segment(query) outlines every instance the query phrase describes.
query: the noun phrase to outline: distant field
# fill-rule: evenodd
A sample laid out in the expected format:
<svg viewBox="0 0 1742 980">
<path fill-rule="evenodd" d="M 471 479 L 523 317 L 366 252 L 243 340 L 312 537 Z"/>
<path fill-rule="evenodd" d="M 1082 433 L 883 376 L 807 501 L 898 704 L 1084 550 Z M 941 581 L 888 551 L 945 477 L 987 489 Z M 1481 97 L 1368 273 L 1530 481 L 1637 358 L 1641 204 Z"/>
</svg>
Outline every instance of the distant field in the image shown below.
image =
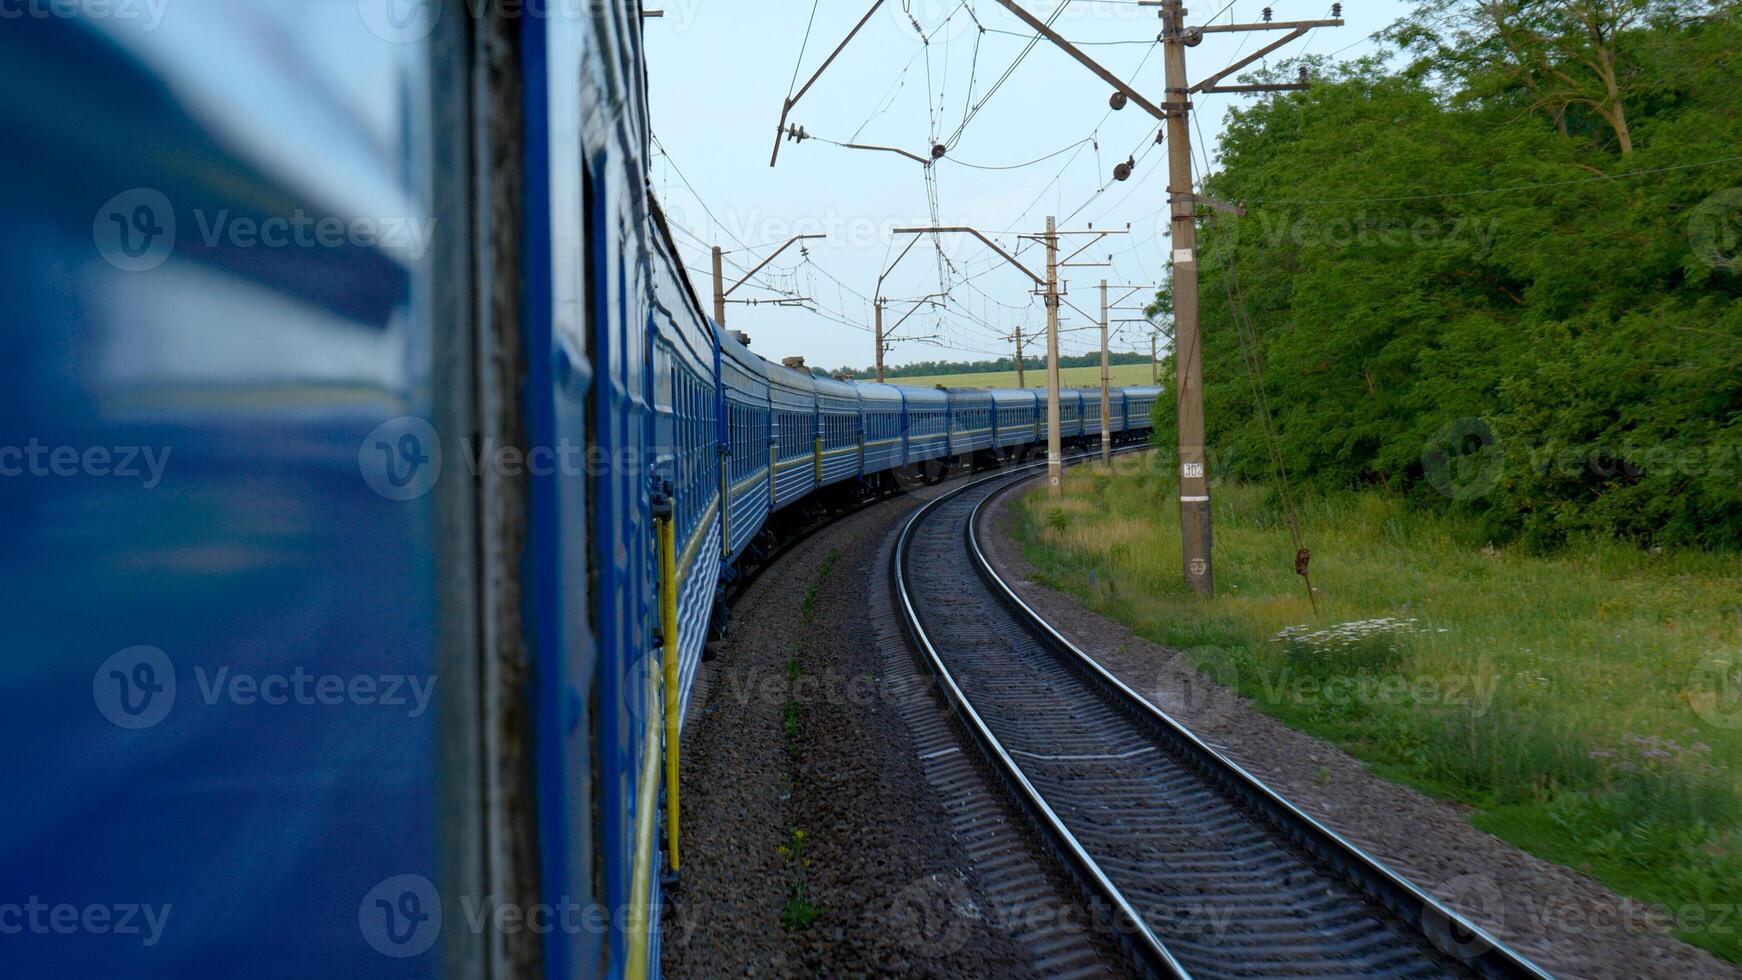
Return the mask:
<svg viewBox="0 0 1742 980">
<path fill-rule="evenodd" d="M 921 386 L 943 385 L 950 386 L 997 388 L 1018 388 L 1017 372 L 1009 371 L 896 378 L 887 378 L 890 383 Z M 1151 373 L 1148 364 L 1112 365 L 1109 370 L 1111 384 L 1118 386 L 1148 386 L 1151 382 Z M 1099 366 L 1061 368 L 1061 383 L 1068 387 L 1091 387 L 1099 385 L 1100 371 Z M 1040 387 L 1046 384 L 1046 373 L 1043 369 L 1027 370 L 1025 379 L 1029 387 Z"/>
<path fill-rule="evenodd" d="M 1730 918 L 1742 903 L 1742 612 L 1742 563 L 1735 555 L 1683 550 L 1656 552 L 1594 540 L 1548 555 L 1490 546 L 1470 518 L 1437 514 L 1376 491 L 1310 499 L 1301 510 L 1319 609 L 1316 614 L 1293 567 L 1294 544 L 1263 487 L 1219 481 L 1215 507 L 1216 598 L 1198 599 L 1183 585 L 1173 469 L 1148 457 L 1117 464 L 1112 474 L 1089 466 L 1068 472 L 1062 498 L 1033 493 L 1022 500 L 1020 535 L 1037 580 L 1065 590 L 1148 638 L 1190 652 L 1201 668 L 1286 722 L 1344 746 L 1380 773 L 1472 807 L 1475 825 L 1546 858 L 1590 873 L 1623 893 L 1661 905 L 1681 938 L 1742 963 L 1742 932 Z"/>
</svg>

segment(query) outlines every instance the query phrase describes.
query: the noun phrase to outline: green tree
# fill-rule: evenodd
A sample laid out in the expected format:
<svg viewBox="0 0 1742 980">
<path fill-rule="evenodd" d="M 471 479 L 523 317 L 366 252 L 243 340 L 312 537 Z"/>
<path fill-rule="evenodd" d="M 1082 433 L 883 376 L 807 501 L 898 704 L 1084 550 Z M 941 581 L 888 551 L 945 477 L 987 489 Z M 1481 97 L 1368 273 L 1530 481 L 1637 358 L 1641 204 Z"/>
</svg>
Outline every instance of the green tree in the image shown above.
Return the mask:
<svg viewBox="0 0 1742 980">
<path fill-rule="evenodd" d="M 1581 45 L 1576 4 L 1508 3 L 1505 9 L 1530 15 L 1535 48 L 1481 31 L 1474 15 L 1501 4 L 1448 1 L 1429 5 L 1394 32 L 1418 57 L 1399 71 L 1377 58 L 1315 70 L 1316 87 L 1236 108 L 1220 142 L 1222 169 L 1206 178 L 1207 194 L 1246 205 L 1243 219 L 1212 213 L 1199 227 L 1206 410 L 1214 463 L 1231 476 L 1266 480 L 1271 468 L 1234 313 L 1248 317 L 1289 473 L 1320 488 L 1387 486 L 1426 505 L 1465 508 L 1482 513 L 1496 539 L 1515 535 L 1547 548 L 1571 534 L 1613 534 L 1644 541 L 1742 547 L 1742 189 L 1742 88 L 1739 20 L 1655 4 L 1607 4 L 1620 96 L 1612 117 L 1570 100 L 1557 126 L 1544 96 L 1554 75 L 1517 51 L 1536 50 L 1557 66 Z M 1158 440 L 1172 441 L 1172 405 L 1157 408 Z"/>
</svg>

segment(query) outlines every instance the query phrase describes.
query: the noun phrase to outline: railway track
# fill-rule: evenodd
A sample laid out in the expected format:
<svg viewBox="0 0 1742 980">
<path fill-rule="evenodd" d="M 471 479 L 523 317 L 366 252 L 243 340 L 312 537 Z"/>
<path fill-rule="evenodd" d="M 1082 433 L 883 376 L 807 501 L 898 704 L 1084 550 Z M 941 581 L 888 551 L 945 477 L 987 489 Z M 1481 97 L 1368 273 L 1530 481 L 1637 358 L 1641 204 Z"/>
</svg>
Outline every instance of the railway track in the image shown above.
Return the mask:
<svg viewBox="0 0 1742 980">
<path fill-rule="evenodd" d="M 909 639 L 979 748 L 1147 974 L 1168 977 L 1543 977 L 1547 974 L 1299 810 L 1136 694 L 1052 629 L 997 576 L 976 542 L 978 518 L 987 501 L 1024 480 L 1037 467 L 1026 467 L 961 486 L 918 509 L 903 528 L 890 561 L 896 608 Z"/>
</svg>

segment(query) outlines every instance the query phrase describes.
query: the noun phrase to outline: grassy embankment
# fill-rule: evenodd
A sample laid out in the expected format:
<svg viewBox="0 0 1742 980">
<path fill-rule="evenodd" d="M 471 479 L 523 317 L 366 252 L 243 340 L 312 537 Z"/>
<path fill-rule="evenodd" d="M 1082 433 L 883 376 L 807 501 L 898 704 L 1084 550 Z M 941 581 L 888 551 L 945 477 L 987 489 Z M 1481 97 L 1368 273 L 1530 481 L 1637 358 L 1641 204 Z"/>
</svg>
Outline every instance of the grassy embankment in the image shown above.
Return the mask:
<svg viewBox="0 0 1742 980">
<path fill-rule="evenodd" d="M 1175 481 L 1146 455 L 1119 462 L 1113 475 L 1083 466 L 1068 474 L 1065 496 L 1055 503 L 1041 490 L 1024 498 L 1018 512 L 1020 541 L 1039 578 L 1160 643 L 1189 651 L 1202 670 L 1234 686 L 1269 714 L 1343 746 L 1385 776 L 1472 806 L 1476 825 L 1552 861 L 1586 870 L 1619 891 L 1661 905 L 1679 936 L 1742 963 L 1742 632 L 1742 558 L 1699 552 L 1648 553 L 1620 543 L 1587 542 L 1549 557 L 1487 547 L 1470 524 L 1373 492 L 1305 503 L 1302 518 L 1321 610 L 1315 619 L 1294 565 L 1287 525 L 1260 487 L 1220 485 L 1215 501 L 1216 599 L 1198 600 L 1182 584 Z"/>
<path fill-rule="evenodd" d="M 1012 370 L 1004 372 L 990 372 L 914 377 L 891 377 L 887 379 L 890 383 L 903 385 L 928 386 L 936 385 L 993 388 L 1017 388 L 1017 373 Z M 1151 369 L 1147 364 L 1110 365 L 1109 372 L 1110 383 L 1115 386 L 1148 386 L 1151 382 Z M 1101 369 L 1097 366 L 1061 368 L 1061 384 L 1067 387 L 1099 387 Z M 1029 387 L 1043 387 L 1046 383 L 1046 371 L 1031 369 L 1026 371 L 1024 379 Z"/>
</svg>

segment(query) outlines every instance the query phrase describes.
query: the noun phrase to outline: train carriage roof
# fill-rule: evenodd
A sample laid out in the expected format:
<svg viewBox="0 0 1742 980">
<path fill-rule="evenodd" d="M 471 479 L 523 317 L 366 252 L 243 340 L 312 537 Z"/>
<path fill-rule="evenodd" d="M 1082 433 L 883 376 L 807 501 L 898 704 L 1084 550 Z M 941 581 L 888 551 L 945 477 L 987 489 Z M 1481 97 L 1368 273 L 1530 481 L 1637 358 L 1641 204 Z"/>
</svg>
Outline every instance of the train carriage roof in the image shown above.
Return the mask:
<svg viewBox="0 0 1742 980">
<path fill-rule="evenodd" d="M 813 377 L 813 382 L 816 393 L 820 396 L 846 399 L 858 402 L 860 398 L 859 386 L 850 382 L 836 380 L 832 378 Z"/>
<path fill-rule="evenodd" d="M 728 331 L 721 328 L 710 319 L 716 342 L 721 350 L 722 356 L 735 362 L 758 377 L 766 377 L 766 360 L 755 354 L 742 344 Z"/>
<path fill-rule="evenodd" d="M 989 389 L 964 387 L 949 387 L 944 389 L 948 397 L 954 404 L 969 407 L 976 407 L 989 406 L 992 402 L 992 396 Z"/>
<path fill-rule="evenodd" d="M 893 385 L 895 389 L 899 391 L 905 403 L 909 405 L 921 406 L 922 409 L 935 407 L 940 409 L 948 403 L 948 396 L 944 389 L 904 385 Z"/>
<path fill-rule="evenodd" d="M 900 389 L 892 385 L 870 382 L 855 382 L 854 386 L 858 391 L 866 410 L 898 411 L 902 403 L 902 395 Z"/>
<path fill-rule="evenodd" d="M 1026 405 L 1032 406 L 1037 400 L 1037 394 L 1031 389 L 1009 389 L 992 389 L 990 393 L 995 404 L 1006 405 L 1013 404 L 1019 407 Z"/>
<path fill-rule="evenodd" d="M 807 371 L 802 371 L 786 367 L 780 364 L 765 361 L 767 378 L 771 387 L 785 390 L 790 393 L 801 393 L 805 396 L 814 398 L 817 390 L 816 378 Z"/>
</svg>

